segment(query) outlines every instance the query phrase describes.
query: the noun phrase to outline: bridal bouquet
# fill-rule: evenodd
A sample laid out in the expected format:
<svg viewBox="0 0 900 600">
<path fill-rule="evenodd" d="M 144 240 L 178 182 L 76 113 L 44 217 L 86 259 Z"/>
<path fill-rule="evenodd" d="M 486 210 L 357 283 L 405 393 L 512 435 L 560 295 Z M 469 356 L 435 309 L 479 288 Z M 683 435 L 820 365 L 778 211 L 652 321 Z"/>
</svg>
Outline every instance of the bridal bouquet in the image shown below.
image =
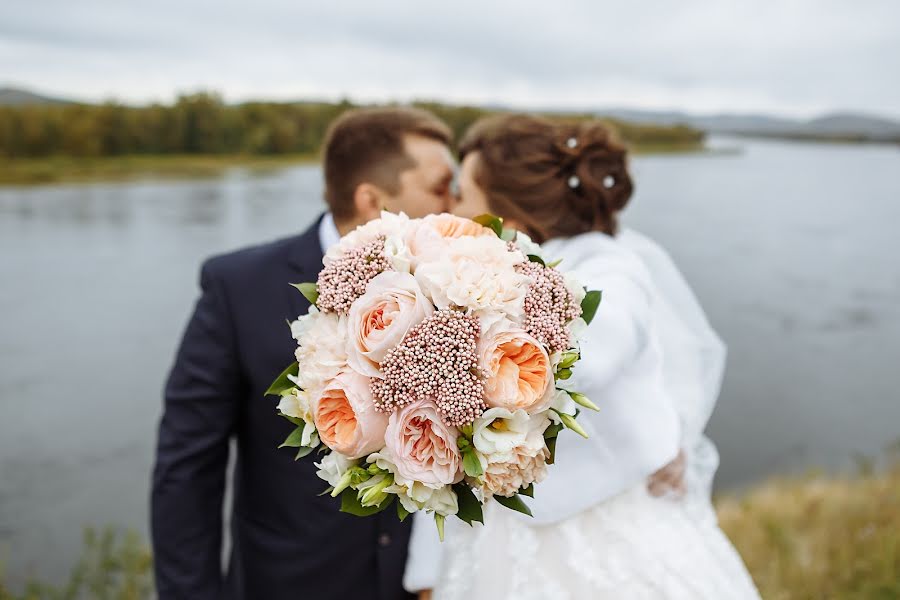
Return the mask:
<svg viewBox="0 0 900 600">
<path fill-rule="evenodd" d="M 576 334 L 595 315 L 601 292 L 588 292 L 541 257 L 541 248 L 523 234 L 503 229 L 501 219 L 488 215 L 469 220 L 443 213 L 418 219 L 383 212 L 382 217 L 357 228 L 327 252 L 316 283 L 293 284 L 312 303 L 308 313 L 289 324 L 297 344 L 296 361 L 279 376 L 266 393 L 280 396 L 279 414 L 297 426 L 281 446 L 297 448 L 297 459 L 319 449 L 318 475 L 329 484 L 328 493 L 341 497 L 342 510 L 363 517 L 386 509 L 394 503 L 400 520 L 419 509 L 433 513 L 442 537 L 445 517 L 455 515 L 468 523 L 483 521 L 482 504 L 492 498 L 506 507 L 530 514 L 520 495 L 531 495 L 553 461 L 556 437 L 564 427 L 587 436 L 577 422 L 575 404 L 597 410 L 587 398 L 563 385 L 580 357 Z"/>
</svg>

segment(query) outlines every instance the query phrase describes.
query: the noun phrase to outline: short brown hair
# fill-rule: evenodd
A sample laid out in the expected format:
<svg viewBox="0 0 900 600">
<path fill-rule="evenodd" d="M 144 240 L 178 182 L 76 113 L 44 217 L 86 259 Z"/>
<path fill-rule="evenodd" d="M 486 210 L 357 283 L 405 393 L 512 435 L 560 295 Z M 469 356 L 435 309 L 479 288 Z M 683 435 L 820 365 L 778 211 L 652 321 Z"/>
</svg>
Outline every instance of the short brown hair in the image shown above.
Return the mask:
<svg viewBox="0 0 900 600">
<path fill-rule="evenodd" d="M 460 157 L 479 151 L 479 161 L 474 178 L 486 194 L 490 210 L 499 216 L 514 219 L 526 227 L 528 234 L 538 242 L 557 237 L 568 237 L 593 230 L 603 231 L 611 235 L 617 231 L 617 213 L 623 209 L 631 197 L 633 186 L 626 164 L 627 150 L 604 124 L 596 120 L 561 122 L 524 114 L 490 116 L 475 123 L 464 136 L 460 145 Z"/>
<path fill-rule="evenodd" d="M 353 200 L 356 189 L 361 183 L 371 183 L 391 194 L 398 194 L 400 187 L 399 175 L 404 171 L 416 166 L 415 161 L 406 154 L 403 143 L 405 135 L 417 135 L 436 140 L 448 146 L 452 140 L 452 134 L 448 126 L 435 116 L 424 110 L 408 107 L 387 107 L 350 110 L 342 114 L 330 125 L 323 147 L 323 165 L 325 181 L 325 198 L 336 221 L 345 221 L 353 219 L 355 215 Z"/>
</svg>

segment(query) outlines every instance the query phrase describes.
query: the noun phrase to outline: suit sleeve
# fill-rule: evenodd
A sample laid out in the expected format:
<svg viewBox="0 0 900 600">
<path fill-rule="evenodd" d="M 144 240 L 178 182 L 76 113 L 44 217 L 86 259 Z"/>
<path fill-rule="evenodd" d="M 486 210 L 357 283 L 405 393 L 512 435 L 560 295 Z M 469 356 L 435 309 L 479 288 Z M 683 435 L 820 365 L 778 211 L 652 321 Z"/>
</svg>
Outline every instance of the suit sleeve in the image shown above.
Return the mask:
<svg viewBox="0 0 900 600">
<path fill-rule="evenodd" d="M 223 581 L 221 566 L 222 538 L 222 510 L 230 438 L 235 431 L 238 404 L 243 385 L 231 317 L 224 288 L 211 262 L 202 266 L 200 281 L 202 292 L 185 332 L 164 392 L 164 411 L 159 427 L 157 453 L 152 485 L 151 522 L 157 589 L 160 600 L 172 598 L 212 599 L 221 597 Z"/>
</svg>

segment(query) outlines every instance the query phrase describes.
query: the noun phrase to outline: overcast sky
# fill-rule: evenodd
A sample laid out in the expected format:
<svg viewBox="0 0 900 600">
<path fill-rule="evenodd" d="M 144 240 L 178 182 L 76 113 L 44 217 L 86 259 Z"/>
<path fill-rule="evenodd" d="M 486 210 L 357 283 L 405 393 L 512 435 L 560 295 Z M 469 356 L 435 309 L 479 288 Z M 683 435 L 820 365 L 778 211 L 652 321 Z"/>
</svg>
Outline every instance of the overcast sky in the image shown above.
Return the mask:
<svg viewBox="0 0 900 600">
<path fill-rule="evenodd" d="M 138 3 L 127 0 L 3 0 L 0 4 L 0 85 L 23 86 L 41 92 L 89 100 L 112 98 L 132 102 L 173 99 L 177 92 L 207 89 L 221 92 L 227 100 L 349 97 L 361 101 L 435 99 L 453 102 L 497 103 L 517 107 L 681 109 L 693 112 L 766 112 L 805 117 L 833 110 L 860 110 L 900 118 L 900 3 L 893 0 L 669 0 L 598 2 L 572 0 L 445 2 L 255 0 L 238 5 L 224 1 L 152 0 Z"/>
</svg>

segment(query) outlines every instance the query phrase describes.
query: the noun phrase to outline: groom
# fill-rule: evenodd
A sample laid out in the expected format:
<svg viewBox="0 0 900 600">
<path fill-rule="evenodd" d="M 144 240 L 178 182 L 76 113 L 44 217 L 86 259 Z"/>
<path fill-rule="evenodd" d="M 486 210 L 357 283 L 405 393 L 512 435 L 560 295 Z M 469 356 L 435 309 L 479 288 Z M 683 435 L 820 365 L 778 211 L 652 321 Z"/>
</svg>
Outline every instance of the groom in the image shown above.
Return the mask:
<svg viewBox="0 0 900 600">
<path fill-rule="evenodd" d="M 339 500 L 317 495 L 328 485 L 316 477 L 313 456 L 295 462 L 291 452 L 277 448 L 293 427 L 276 415 L 276 399 L 263 397 L 264 391 L 292 357 L 295 346 L 285 322 L 307 312 L 309 304 L 289 283 L 315 281 L 325 249 L 356 226 L 379 216 L 381 210 L 402 211 L 413 217 L 450 210 L 453 163 L 449 149 L 451 134 L 446 125 L 427 112 L 403 107 L 346 112 L 331 127 L 323 149 L 325 194 L 329 210 L 300 235 L 209 259 L 200 270 L 201 294 L 187 327 L 166 387 L 153 479 L 151 516 L 157 590 L 160 599 L 248 600 L 369 598 L 381 600 L 408 598 L 401 585 L 411 521 L 401 524 L 391 511 L 362 519 L 339 512 Z M 233 542 L 226 572 L 222 572 L 222 516 L 230 439 L 236 439 L 233 511 L 227 515 Z"/>
</svg>

